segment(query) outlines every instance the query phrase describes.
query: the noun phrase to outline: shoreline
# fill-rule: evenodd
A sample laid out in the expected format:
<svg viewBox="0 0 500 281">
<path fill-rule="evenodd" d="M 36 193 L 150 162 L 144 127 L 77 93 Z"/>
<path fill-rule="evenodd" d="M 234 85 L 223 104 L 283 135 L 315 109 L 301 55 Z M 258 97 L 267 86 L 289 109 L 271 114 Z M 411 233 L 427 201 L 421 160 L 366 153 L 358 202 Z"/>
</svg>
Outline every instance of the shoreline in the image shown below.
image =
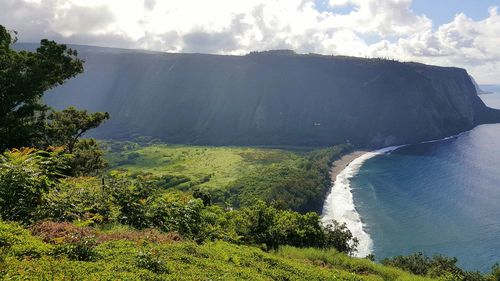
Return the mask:
<svg viewBox="0 0 500 281">
<path fill-rule="evenodd" d="M 333 162 L 330 170 L 331 186 L 330 190 L 324 202 L 322 216 L 322 220 L 323 224 L 329 224 L 333 220 L 341 223 L 345 223 L 353 236 L 359 240 L 357 251 L 353 256 L 360 257 L 365 257 L 372 253 L 373 242 L 370 236 L 365 230 L 365 226 L 356 208 L 350 184 L 351 177 L 356 176 L 364 162 L 369 159 L 379 155 L 394 151 L 406 145 L 388 147 L 373 151 L 361 150 L 356 150 L 343 156 L 339 159 Z"/>
<path fill-rule="evenodd" d="M 365 154 L 371 152 L 368 150 L 358 149 L 360 150 L 355 150 L 344 155 L 340 158 L 334 161 L 331 166 L 330 171 L 330 176 L 331 182 L 333 185 L 336 178 L 339 174 L 341 172 L 353 161 L 357 158 L 360 157 Z"/>
<path fill-rule="evenodd" d="M 389 153 L 403 147 L 409 146 L 411 144 L 404 144 L 402 145 L 392 146 L 370 151 L 362 149 L 355 150 L 334 161 L 330 169 L 330 175 L 331 187 L 324 202 L 321 217 L 323 224 L 329 224 L 333 220 L 341 223 L 345 223 L 354 237 L 358 238 L 359 242 L 357 251 L 353 256 L 360 257 L 365 257 L 372 253 L 373 242 L 370 236 L 365 230 L 365 226 L 356 208 L 349 180 L 358 174 L 359 170 L 365 161 L 376 156 Z M 458 134 L 440 139 L 420 142 L 422 144 L 438 142 L 456 138 L 471 131 L 469 130 Z"/>
</svg>

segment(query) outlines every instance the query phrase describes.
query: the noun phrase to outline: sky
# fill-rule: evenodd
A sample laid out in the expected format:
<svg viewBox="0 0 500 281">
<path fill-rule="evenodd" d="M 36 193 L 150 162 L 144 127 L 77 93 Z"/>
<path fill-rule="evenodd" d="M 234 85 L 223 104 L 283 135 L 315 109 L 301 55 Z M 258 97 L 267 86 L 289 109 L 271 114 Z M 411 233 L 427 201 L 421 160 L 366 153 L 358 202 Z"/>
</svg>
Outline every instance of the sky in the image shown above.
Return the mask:
<svg viewBox="0 0 500 281">
<path fill-rule="evenodd" d="M 37 42 L 44 37 L 62 43 L 67 43 L 173 52 L 194 52 L 220 54 L 245 54 L 249 52 L 274 49 L 291 49 L 299 53 L 313 53 L 386 58 L 465 68 L 481 84 L 500 84 L 500 0 L 0 0 L 0 24 L 17 31 L 20 42 Z"/>
</svg>

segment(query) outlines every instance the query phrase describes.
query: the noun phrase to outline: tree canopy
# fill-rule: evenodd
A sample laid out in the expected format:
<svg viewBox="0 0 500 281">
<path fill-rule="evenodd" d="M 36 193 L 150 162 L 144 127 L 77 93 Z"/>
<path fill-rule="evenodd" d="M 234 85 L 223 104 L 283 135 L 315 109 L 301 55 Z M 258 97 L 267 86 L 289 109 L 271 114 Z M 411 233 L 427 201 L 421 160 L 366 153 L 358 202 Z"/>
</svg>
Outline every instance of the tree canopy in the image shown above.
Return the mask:
<svg viewBox="0 0 500 281">
<path fill-rule="evenodd" d="M 77 57 L 77 51 L 71 49 L 64 45 L 44 39 L 40 43 L 40 47 L 34 52 L 21 51 L 17 52 L 11 48 L 11 44 L 16 42 L 15 32 L 8 31 L 5 27 L 0 25 L 0 150 L 2 151 L 8 148 L 27 146 L 35 146 L 43 130 L 45 119 L 45 114 L 48 108 L 41 100 L 44 92 L 83 72 L 83 61 Z"/>
<path fill-rule="evenodd" d="M 105 120 L 109 119 L 109 114 L 106 112 L 89 113 L 85 110 L 79 110 L 73 107 L 70 107 L 61 111 L 53 111 L 47 116 L 46 133 L 46 140 L 49 145 L 63 146 L 67 149 L 68 153 L 73 153 L 76 144 L 78 140 L 83 134 L 89 130 L 97 127 Z"/>
</svg>

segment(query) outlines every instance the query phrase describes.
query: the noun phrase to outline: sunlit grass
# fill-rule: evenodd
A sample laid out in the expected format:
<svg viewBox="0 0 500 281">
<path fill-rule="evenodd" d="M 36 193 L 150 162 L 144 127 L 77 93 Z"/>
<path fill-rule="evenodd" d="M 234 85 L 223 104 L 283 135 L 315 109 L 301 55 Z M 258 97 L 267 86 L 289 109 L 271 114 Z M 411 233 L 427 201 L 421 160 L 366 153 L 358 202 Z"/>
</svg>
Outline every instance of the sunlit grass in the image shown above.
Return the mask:
<svg viewBox="0 0 500 281">
<path fill-rule="evenodd" d="M 220 147 L 188 146 L 157 144 L 121 151 L 110 151 L 107 156 L 112 169 L 127 169 L 131 174 L 138 173 L 151 173 L 159 176 L 168 175 L 189 177 L 194 182 L 203 182 L 198 186 L 211 188 L 216 187 L 224 187 L 238 179 L 256 172 L 260 169 L 267 167 L 271 169 L 274 165 L 296 166 L 300 157 L 300 153 L 279 149 L 254 148 L 242 147 Z"/>
</svg>

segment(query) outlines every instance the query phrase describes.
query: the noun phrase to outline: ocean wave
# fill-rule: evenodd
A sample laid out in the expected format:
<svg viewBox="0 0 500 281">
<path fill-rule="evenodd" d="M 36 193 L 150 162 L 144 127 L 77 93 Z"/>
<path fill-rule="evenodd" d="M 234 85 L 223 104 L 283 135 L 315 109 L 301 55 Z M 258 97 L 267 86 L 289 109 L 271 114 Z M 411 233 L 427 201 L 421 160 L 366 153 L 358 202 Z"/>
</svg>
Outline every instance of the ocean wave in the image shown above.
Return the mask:
<svg viewBox="0 0 500 281">
<path fill-rule="evenodd" d="M 350 184 L 350 179 L 356 175 L 365 161 L 378 155 L 388 153 L 406 145 L 388 147 L 374 151 L 365 153 L 349 163 L 348 166 L 337 175 L 330 191 L 325 201 L 322 214 L 322 223 L 327 224 L 335 220 L 341 223 L 346 223 L 353 236 L 359 239 L 359 244 L 355 256 L 364 257 L 372 252 L 373 242 L 369 234 L 365 232 L 363 223 L 360 216 L 355 207 Z"/>
<path fill-rule="evenodd" d="M 350 179 L 356 175 L 365 161 L 376 156 L 394 151 L 402 147 L 408 146 L 411 144 L 403 144 L 405 145 L 392 146 L 366 153 L 358 157 L 349 163 L 348 166 L 337 175 L 323 206 L 322 219 L 323 224 L 327 224 L 335 220 L 341 223 L 346 223 L 353 236 L 359 239 L 359 244 L 355 256 L 360 257 L 365 257 L 372 252 L 373 242 L 369 234 L 364 229 L 364 225 L 354 203 L 353 196 L 350 184 Z M 440 139 L 421 142 L 421 144 L 438 142 L 456 138 L 471 131 L 469 130 L 456 135 L 450 136 Z"/>
</svg>

